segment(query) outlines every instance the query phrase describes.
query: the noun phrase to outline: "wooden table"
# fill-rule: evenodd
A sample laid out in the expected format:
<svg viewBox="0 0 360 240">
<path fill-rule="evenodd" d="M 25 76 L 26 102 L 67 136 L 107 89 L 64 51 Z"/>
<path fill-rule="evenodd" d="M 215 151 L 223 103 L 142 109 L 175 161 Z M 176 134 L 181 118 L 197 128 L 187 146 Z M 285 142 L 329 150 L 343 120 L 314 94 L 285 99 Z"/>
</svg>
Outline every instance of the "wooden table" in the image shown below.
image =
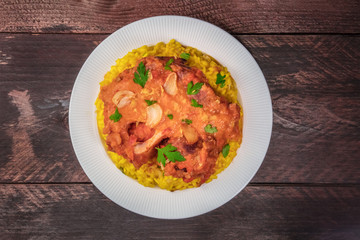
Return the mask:
<svg viewBox="0 0 360 240">
<path fill-rule="evenodd" d="M 331 1 L 324 0 L 250 1 L 241 0 L 211 1 L 177 1 L 171 0 L 121 1 L 8 0 L 0 2 L 0 112 L 0 239 L 146 239 L 150 238 L 173 239 L 360 239 L 360 7 L 359 0 Z M 73 151 L 69 136 L 68 121 L 69 98 L 78 71 L 92 50 L 113 31 L 136 20 L 157 15 L 183 15 L 198 18 L 217 25 L 232 34 L 251 52 L 264 73 L 272 98 L 274 123 L 270 147 L 261 168 L 248 186 L 227 204 L 205 215 L 183 220 L 160 220 L 144 217 L 123 209 L 108 199 L 94 187 L 82 170 Z"/>
</svg>

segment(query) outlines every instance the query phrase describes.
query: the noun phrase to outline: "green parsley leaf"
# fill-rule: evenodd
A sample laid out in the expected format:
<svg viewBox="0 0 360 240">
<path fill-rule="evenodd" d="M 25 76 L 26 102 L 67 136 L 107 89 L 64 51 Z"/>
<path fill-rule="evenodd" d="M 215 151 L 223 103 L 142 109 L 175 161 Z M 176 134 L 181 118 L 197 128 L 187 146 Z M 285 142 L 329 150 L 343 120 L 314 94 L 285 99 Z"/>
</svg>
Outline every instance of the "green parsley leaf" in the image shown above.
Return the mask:
<svg viewBox="0 0 360 240">
<path fill-rule="evenodd" d="M 222 89 L 225 85 L 225 79 L 226 75 L 222 76 L 219 72 L 217 75 L 216 84 L 220 84 L 220 86 Z"/>
<path fill-rule="evenodd" d="M 185 52 L 184 52 L 180 54 L 180 58 L 184 59 L 185 60 L 189 60 L 190 56 L 190 54 Z"/>
<path fill-rule="evenodd" d="M 118 108 L 116 108 L 115 113 L 110 116 L 109 119 L 115 122 L 118 122 L 122 117 L 122 115 L 118 112 Z"/>
<path fill-rule="evenodd" d="M 172 162 L 179 161 L 179 162 L 187 160 L 181 155 L 181 153 L 175 150 L 177 150 L 178 149 L 170 144 L 169 144 L 162 148 L 156 148 L 158 152 L 157 161 L 163 165 L 164 166 L 165 166 L 166 160 L 167 157 L 167 159 Z M 166 156 L 166 158 L 164 157 Z"/>
<path fill-rule="evenodd" d="M 164 68 L 167 70 L 173 71 L 172 70 L 170 66 L 173 62 L 174 60 L 172 57 L 166 64 Z"/>
<path fill-rule="evenodd" d="M 213 125 L 210 124 L 206 125 L 204 129 L 206 131 L 204 132 L 211 133 L 216 133 L 218 131 L 216 127 L 212 127 L 212 126 Z"/>
<path fill-rule="evenodd" d="M 140 63 L 137 68 L 137 72 L 134 73 L 134 77 L 133 81 L 138 84 L 144 88 L 145 85 L 148 79 L 148 74 L 149 70 L 146 70 L 145 66 L 143 62 L 140 62 Z"/>
<path fill-rule="evenodd" d="M 150 106 L 156 103 L 157 103 L 157 101 L 145 100 L 148 106 Z"/>
<path fill-rule="evenodd" d="M 203 108 L 203 105 L 199 104 L 195 99 L 191 99 L 191 106 L 196 107 Z"/>
<path fill-rule="evenodd" d="M 172 120 L 173 118 L 173 114 L 168 114 L 167 117 Z"/>
<path fill-rule="evenodd" d="M 222 154 L 224 158 L 228 156 L 230 148 L 230 146 L 231 145 L 227 144 L 223 147 L 222 152 Z"/>
<path fill-rule="evenodd" d="M 199 93 L 200 90 L 204 83 L 201 83 L 199 82 L 194 85 L 192 80 L 189 84 L 188 82 L 187 89 L 187 94 L 190 95 L 194 95 L 198 93 Z"/>
<path fill-rule="evenodd" d="M 189 125 L 190 124 L 192 123 L 192 120 L 188 119 L 182 119 L 182 122 L 184 122 Z"/>
<path fill-rule="evenodd" d="M 157 161 L 163 165 L 164 166 L 165 166 L 166 160 L 165 156 L 164 156 L 163 152 L 161 152 L 159 148 L 156 148 L 158 151 Z"/>
</svg>

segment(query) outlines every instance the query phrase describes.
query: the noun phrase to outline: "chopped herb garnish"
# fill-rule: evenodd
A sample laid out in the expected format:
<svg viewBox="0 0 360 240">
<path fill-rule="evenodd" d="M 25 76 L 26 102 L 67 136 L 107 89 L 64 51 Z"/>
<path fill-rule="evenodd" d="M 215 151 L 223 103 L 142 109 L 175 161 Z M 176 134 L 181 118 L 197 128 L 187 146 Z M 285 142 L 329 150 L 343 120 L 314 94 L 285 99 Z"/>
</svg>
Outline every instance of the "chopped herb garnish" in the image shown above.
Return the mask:
<svg viewBox="0 0 360 240">
<path fill-rule="evenodd" d="M 203 105 L 199 104 L 195 99 L 191 99 L 191 106 L 196 107 L 203 108 Z"/>
<path fill-rule="evenodd" d="M 167 117 L 172 120 L 173 118 L 173 114 L 168 114 Z"/>
<path fill-rule="evenodd" d="M 180 58 L 184 59 L 185 60 L 189 60 L 190 56 L 190 54 L 185 52 L 184 52 L 180 54 Z"/>
<path fill-rule="evenodd" d="M 174 60 L 172 57 L 166 64 L 164 68 L 167 70 L 173 71 L 172 70 L 170 66 L 173 62 Z"/>
<path fill-rule="evenodd" d="M 182 122 L 184 122 L 189 125 L 190 124 L 192 123 L 192 120 L 188 119 L 182 119 Z"/>
<path fill-rule="evenodd" d="M 188 82 L 187 89 L 187 94 L 190 95 L 194 95 L 198 93 L 199 93 L 200 90 L 204 83 L 201 83 L 199 82 L 194 85 L 192 80 L 189 84 Z"/>
<path fill-rule="evenodd" d="M 227 144 L 223 147 L 222 152 L 223 157 L 227 157 L 229 153 L 230 147 L 230 146 L 231 145 Z"/>
<path fill-rule="evenodd" d="M 213 125 L 210 124 L 206 125 L 204 129 L 206 131 L 204 132 L 211 133 L 216 133 L 218 131 L 216 127 L 212 127 L 212 126 Z"/>
<path fill-rule="evenodd" d="M 177 161 L 179 162 L 187 160 L 182 156 L 180 152 L 176 151 L 178 149 L 170 144 L 169 144 L 162 148 L 156 148 L 158 152 L 157 161 L 163 165 L 164 167 L 166 162 L 166 157 L 169 161 L 173 162 Z"/>
<path fill-rule="evenodd" d="M 155 103 L 157 103 L 157 101 L 145 100 L 148 106 L 150 106 L 154 104 Z"/>
<path fill-rule="evenodd" d="M 115 122 L 118 122 L 122 117 L 122 115 L 118 112 L 118 108 L 116 107 L 115 113 L 110 116 L 109 119 Z"/>
<path fill-rule="evenodd" d="M 225 85 L 225 79 L 226 75 L 222 76 L 219 72 L 217 75 L 216 84 L 220 84 L 220 86 L 222 89 Z"/>
<path fill-rule="evenodd" d="M 138 84 L 144 88 L 145 85 L 148 79 L 148 76 L 149 70 L 146 70 L 145 66 L 143 62 L 140 62 L 140 63 L 137 68 L 137 72 L 134 73 L 134 77 L 133 81 Z"/>
</svg>

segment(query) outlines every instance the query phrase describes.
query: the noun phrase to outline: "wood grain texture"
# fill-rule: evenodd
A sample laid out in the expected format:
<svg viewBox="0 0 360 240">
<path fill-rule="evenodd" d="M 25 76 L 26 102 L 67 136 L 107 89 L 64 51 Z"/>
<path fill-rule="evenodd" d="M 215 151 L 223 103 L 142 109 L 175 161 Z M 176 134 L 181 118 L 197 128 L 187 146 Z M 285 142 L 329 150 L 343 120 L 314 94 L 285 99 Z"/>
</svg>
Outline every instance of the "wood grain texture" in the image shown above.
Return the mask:
<svg viewBox="0 0 360 240">
<path fill-rule="evenodd" d="M 274 127 L 270 147 L 261 169 L 252 181 L 280 182 L 296 180 L 302 182 L 359 182 L 360 170 L 360 165 L 358 161 L 360 154 L 360 114 L 359 110 L 360 106 L 360 43 L 359 37 L 343 36 L 313 36 L 279 36 L 275 37 L 261 36 L 242 37 L 239 39 L 251 52 L 259 64 L 267 80 L 272 99 L 274 115 Z M 275 170 L 282 174 L 268 174 Z M 353 174 L 348 172 L 354 170 Z"/>
<path fill-rule="evenodd" d="M 360 94 L 360 71 L 358 67 L 360 63 L 360 38 L 355 36 L 241 36 L 237 37 L 253 55 L 262 69 L 267 80 L 272 98 L 274 117 L 273 135 L 267 155 L 262 166 L 252 182 L 257 183 L 360 183 L 360 164 L 358 160 L 360 155 Z M 106 35 L 56 35 L 0 34 L 1 59 L 0 70 L 0 106 L 4 114 L 0 120 L 0 173 L 0 182 L 87 182 L 88 180 L 78 163 L 72 149 L 67 124 L 68 105 L 72 87 L 77 74 L 85 59 Z"/>
<path fill-rule="evenodd" d="M 278 187 L 274 186 L 262 187 L 249 186 L 227 204 L 207 214 L 183 220 L 159 220 L 141 216 L 128 211 L 118 206 L 105 197 L 92 184 L 61 185 L 9 184 L 0 186 L 0 229 L 3 239 L 121 239 L 128 237 L 136 239 L 262 239 L 358 239 L 360 235 L 360 210 L 358 203 L 360 196 L 360 187 Z"/>
<path fill-rule="evenodd" d="M 228 0 L 224 1 L 206 0 L 189 1 L 185 0 L 177 1 L 173 0 L 139 1 L 123 0 L 125 1 L 101 0 L 91 1 L 39 0 L 29 2 L 25 0 L 5 0 L 0 2 L 0 32 L 61 33 L 110 33 L 127 24 L 147 17 L 163 15 L 179 15 L 188 16 L 204 20 L 214 24 L 233 34 L 250 33 L 360 33 L 360 3 L 356 0 L 337 1 L 317 0 L 307 0 L 303 1 L 289 0 L 284 1 L 276 0 L 264 1 Z"/>
<path fill-rule="evenodd" d="M 4 34 L 0 41 L 1 56 L 0 65 L 1 103 L 3 116 L 0 121 L 0 130 L 2 137 L 0 137 L 0 169 L 1 181 L 10 182 L 14 181 L 19 182 L 80 182 L 89 181 L 79 164 L 74 153 L 70 139 L 68 127 L 68 113 L 71 91 L 78 72 L 91 51 L 97 46 L 99 37 L 95 36 L 89 41 L 88 36 L 80 35 L 10 35 Z"/>
</svg>

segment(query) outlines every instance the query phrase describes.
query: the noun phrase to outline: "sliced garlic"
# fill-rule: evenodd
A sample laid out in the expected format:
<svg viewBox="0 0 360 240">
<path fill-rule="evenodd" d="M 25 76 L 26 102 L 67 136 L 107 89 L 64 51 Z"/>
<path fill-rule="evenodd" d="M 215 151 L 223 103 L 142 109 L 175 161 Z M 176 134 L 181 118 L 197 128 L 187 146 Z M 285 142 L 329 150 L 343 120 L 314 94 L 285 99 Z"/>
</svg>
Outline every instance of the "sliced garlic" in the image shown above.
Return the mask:
<svg viewBox="0 0 360 240">
<path fill-rule="evenodd" d="M 195 170 L 200 170 L 204 168 L 205 167 L 205 163 L 208 155 L 207 150 L 204 146 L 204 145 L 203 143 L 203 147 L 200 151 L 199 155 L 195 157 L 196 163 L 194 167 Z"/>
<path fill-rule="evenodd" d="M 182 131 L 185 138 L 189 144 L 193 144 L 197 142 L 199 138 L 197 131 L 191 126 L 186 124 L 183 124 L 182 127 Z"/>
<path fill-rule="evenodd" d="M 177 76 L 175 72 L 173 72 L 169 74 L 164 85 L 165 92 L 172 96 L 176 95 L 177 91 L 178 91 L 177 84 Z"/>
<path fill-rule="evenodd" d="M 160 121 L 162 117 L 163 113 L 162 109 L 159 104 L 156 104 L 156 103 L 152 105 L 147 107 L 147 118 L 146 125 L 150 127 L 153 127 L 157 125 Z"/>
<path fill-rule="evenodd" d="M 138 144 L 134 146 L 134 153 L 137 154 L 141 154 L 148 151 L 149 150 L 159 143 L 164 137 L 165 135 L 161 132 L 157 131 L 151 138 L 144 142 Z"/>
<path fill-rule="evenodd" d="M 148 77 L 147 81 L 151 81 L 153 78 L 153 76 L 150 70 L 149 71 L 148 73 Z"/>
<path fill-rule="evenodd" d="M 134 97 L 136 95 L 132 92 L 127 90 L 122 90 L 117 92 L 116 92 L 112 99 L 112 102 L 119 108 L 121 108 L 129 104 Z"/>
</svg>

